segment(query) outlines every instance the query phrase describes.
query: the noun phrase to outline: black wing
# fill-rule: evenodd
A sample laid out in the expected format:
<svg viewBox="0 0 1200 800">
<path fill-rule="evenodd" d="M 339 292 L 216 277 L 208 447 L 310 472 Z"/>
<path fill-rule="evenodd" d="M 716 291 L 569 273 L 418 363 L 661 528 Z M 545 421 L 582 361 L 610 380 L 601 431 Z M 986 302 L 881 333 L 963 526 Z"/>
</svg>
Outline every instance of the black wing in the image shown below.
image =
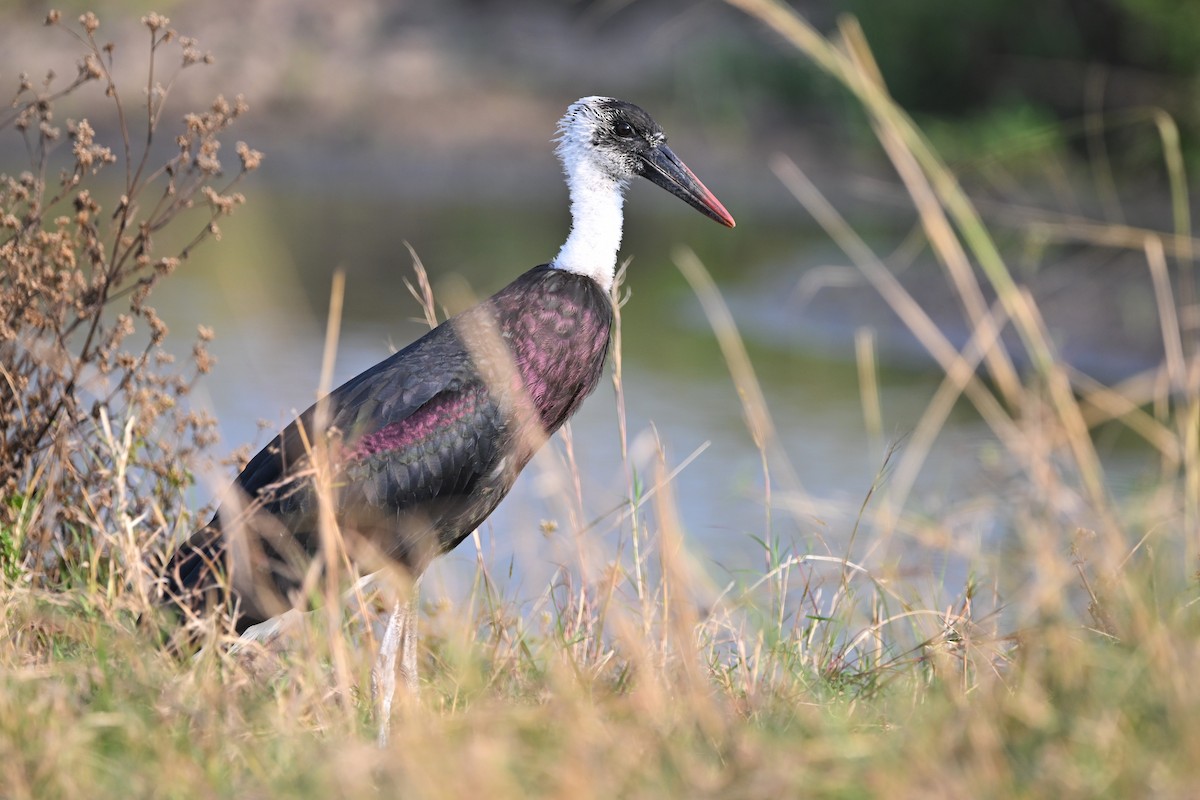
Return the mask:
<svg viewBox="0 0 1200 800">
<path fill-rule="evenodd" d="M 412 344 L 339 386 L 324 399 L 322 412 L 328 419 L 327 430 L 336 432 L 348 448 L 389 426 L 402 422 L 439 394 L 460 392 L 475 380 L 475 374 L 466 351 L 451 324 L 439 326 Z M 314 404 L 249 461 L 236 480 L 236 485 L 248 497 L 255 497 L 284 480 L 304 463 L 317 435 L 316 424 L 319 404 Z"/>
<path fill-rule="evenodd" d="M 506 418 L 476 371 L 454 325 L 447 323 L 334 390 L 323 402 L 337 467 L 337 506 L 342 525 L 369 539 L 375 548 L 419 573 L 432 557 L 454 545 L 495 507 L 516 475 L 500 468 L 508 439 Z M 299 562 L 317 551 L 317 494 L 307 475 L 309 450 L 323 433 L 316 426 L 319 403 L 310 408 L 251 459 L 235 481 L 246 507 L 239 521 L 258 535 L 268 565 L 258 564 L 281 595 L 296 585 Z M 216 573 L 224 568 L 226 543 L 221 528 L 230 522 L 221 509 L 210 524 L 181 546 L 168 565 L 168 591 L 173 597 L 196 597 L 216 585 Z M 243 597 L 244 618 L 239 629 L 270 616 L 272 609 L 257 609 L 251 598 Z M 265 528 L 249 523 L 263 512 L 282 524 Z"/>
</svg>

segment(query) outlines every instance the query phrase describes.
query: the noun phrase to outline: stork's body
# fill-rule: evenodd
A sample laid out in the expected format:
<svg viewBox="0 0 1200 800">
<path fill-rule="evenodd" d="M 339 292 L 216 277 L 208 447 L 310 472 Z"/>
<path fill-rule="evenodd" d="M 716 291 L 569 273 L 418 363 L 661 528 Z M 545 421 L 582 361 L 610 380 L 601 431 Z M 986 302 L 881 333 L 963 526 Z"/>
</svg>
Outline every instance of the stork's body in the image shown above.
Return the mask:
<svg viewBox="0 0 1200 800">
<path fill-rule="evenodd" d="M 211 566 L 225 567 L 226 531 L 238 525 L 248 528 L 247 551 L 262 548 L 244 564 L 233 564 L 230 579 L 239 601 L 237 625 L 239 631 L 287 610 L 319 542 L 319 489 L 309 477 L 309 454 L 315 446 L 327 446 L 333 470 L 330 494 L 349 548 L 377 569 L 387 558 L 418 577 L 434 557 L 452 549 L 493 511 L 547 434 L 556 431 L 598 384 L 608 345 L 613 310 L 608 295 L 591 278 L 543 265 L 530 270 L 484 303 L 447 321 L 404 349 L 346 383 L 302 415 L 250 461 L 235 482 L 236 490 L 250 501 L 246 512 L 223 520 L 220 513 L 179 551 L 170 571 L 174 594 L 212 586 Z M 316 423 L 322 414 L 332 435 L 321 441 Z"/>
<path fill-rule="evenodd" d="M 226 507 L 179 549 L 168 566 L 168 595 L 179 604 L 196 608 L 224 584 L 234 596 L 239 631 L 291 608 L 311 557 L 320 550 L 318 493 L 311 477 L 313 447 L 327 447 L 334 509 L 351 554 L 372 570 L 391 561 L 417 579 L 434 557 L 455 547 L 493 511 L 546 437 L 558 429 L 596 386 L 603 371 L 612 318 L 610 295 L 621 237 L 623 194 L 633 176 L 645 176 L 714 219 L 732 228 L 734 220 L 717 200 L 672 153 L 659 126 L 639 107 L 610 98 L 589 97 L 572 104 L 559 124 L 559 150 L 571 197 L 572 232 L 553 261 L 528 271 L 485 302 L 449 320 L 394 355 L 341 386 L 290 425 L 250 461 L 235 482 L 247 508 L 233 512 Z M 220 583 L 218 573 L 228 570 L 228 582 Z"/>
</svg>

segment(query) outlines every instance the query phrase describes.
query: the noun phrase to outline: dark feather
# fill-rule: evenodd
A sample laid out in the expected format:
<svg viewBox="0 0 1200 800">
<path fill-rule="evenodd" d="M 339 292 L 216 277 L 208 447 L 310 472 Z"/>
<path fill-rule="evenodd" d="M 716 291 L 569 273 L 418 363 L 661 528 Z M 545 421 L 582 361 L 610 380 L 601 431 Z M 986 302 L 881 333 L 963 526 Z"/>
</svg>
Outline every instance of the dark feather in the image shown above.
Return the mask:
<svg viewBox="0 0 1200 800">
<path fill-rule="evenodd" d="M 456 546 L 493 511 L 545 437 L 557 430 L 598 383 L 607 350 L 612 311 L 608 296 L 589 278 L 543 266 L 532 269 L 484 303 L 445 322 L 409 346 L 337 388 L 319 404 L 309 409 L 249 461 L 234 484 L 244 503 L 226 503 L 210 523 L 180 547 L 168 567 L 168 594 L 177 602 L 195 607 L 211 600 L 232 560 L 231 585 L 240 605 L 239 630 L 274 615 L 294 601 L 289 595 L 299 584 L 308 560 L 319 550 L 317 494 L 310 477 L 310 447 L 327 443 L 334 470 L 336 512 L 342 532 L 359 552 L 384 556 L 419 576 L 433 557 Z M 229 535 L 242 536 L 250 567 L 229 558 Z M 328 417 L 327 426 L 318 426 L 319 413 Z"/>
</svg>

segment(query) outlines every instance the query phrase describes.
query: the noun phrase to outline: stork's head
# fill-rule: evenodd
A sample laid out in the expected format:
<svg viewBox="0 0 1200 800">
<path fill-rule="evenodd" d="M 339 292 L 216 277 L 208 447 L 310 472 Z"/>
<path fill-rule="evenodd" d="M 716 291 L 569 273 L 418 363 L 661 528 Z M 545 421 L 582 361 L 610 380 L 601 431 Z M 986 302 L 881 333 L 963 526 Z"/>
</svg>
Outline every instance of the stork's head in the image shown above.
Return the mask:
<svg viewBox="0 0 1200 800">
<path fill-rule="evenodd" d="M 558 124 L 558 153 L 569 181 L 591 180 L 610 181 L 624 187 L 632 177 L 644 176 L 711 218 L 729 227 L 734 227 L 735 221 L 719 201 L 667 146 L 667 139 L 660 126 L 640 107 L 614 98 L 593 96 L 583 98 L 573 103 Z"/>
</svg>

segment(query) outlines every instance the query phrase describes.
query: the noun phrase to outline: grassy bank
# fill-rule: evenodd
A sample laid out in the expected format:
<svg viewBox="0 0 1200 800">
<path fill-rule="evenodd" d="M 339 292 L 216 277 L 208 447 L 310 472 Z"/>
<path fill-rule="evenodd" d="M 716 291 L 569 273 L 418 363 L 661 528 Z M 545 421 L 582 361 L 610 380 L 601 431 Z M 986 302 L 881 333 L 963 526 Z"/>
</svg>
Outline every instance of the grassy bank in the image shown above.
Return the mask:
<svg viewBox="0 0 1200 800">
<path fill-rule="evenodd" d="M 744 406 L 747 429 L 762 453 L 763 570 L 714 581 L 680 525 L 671 488 L 688 473 L 667 447 L 637 448 L 622 424 L 629 498 L 616 512 L 597 512 L 568 488 L 557 534 L 575 542 L 576 557 L 531 595 L 512 596 L 477 538 L 478 577 L 465 597 L 424 606 L 421 697 L 398 708 L 388 745 L 377 748 L 369 692 L 377 599 L 367 595 L 344 615 L 317 613 L 281 648 L 232 646 L 221 617 L 200 623 L 207 645 L 193 658 L 162 645 L 167 621 L 152 606 L 156 562 L 193 523 L 183 499 L 210 427 L 185 409 L 187 388 L 209 368 L 202 329 L 190 364 L 159 355 L 164 332 L 147 299 L 241 202 L 235 186 L 261 156 L 238 145 L 238 170 L 220 169 L 217 143 L 244 109 L 223 99 L 185 119 L 180 159 L 158 167 L 142 155 L 143 139 L 176 135 L 160 112 L 169 94 L 161 60 L 142 102 L 112 86 L 88 17 L 75 29 L 84 56 L 77 84 L 108 86 L 118 105 L 116 148 L 102 148 L 78 122 L 64 131 L 48 109 L 60 90 L 27 82 L 0 134 L 24 137 L 35 168 L 5 182 L 0 250 L 6 270 L 4 515 L 0 524 L 0 794 L 5 797 L 112 796 L 360 797 L 691 796 L 998 797 L 1190 796 L 1200 781 L 1200 689 L 1191 678 L 1200 653 L 1196 576 L 1200 528 L 1200 362 L 1187 181 L 1169 118 L 1157 124 L 1176 228 L 1163 232 L 1083 220 L 1035 233 L 1143 253 L 1164 340 L 1162 364 L 1117 386 L 1105 386 L 1071 368 L 956 177 L 894 101 L 852 21 L 827 39 L 786 8 L 763 0 L 733 0 L 858 99 L 909 196 L 927 248 L 943 267 L 973 336 L 956 348 L 796 164 L 777 156 L 774 171 L 920 341 L 945 375 L 921 420 L 881 463 L 879 479 L 852 509 L 852 530 L 821 533 L 822 499 L 807 495 L 790 465 L 805 453 L 784 451 L 734 321 L 701 261 L 683 249 L 675 262 L 705 311 Z M 950 409 L 966 402 L 990 428 L 1013 494 L 979 500 L 1006 528 L 1000 555 L 957 547 L 957 520 L 930 515 L 911 500 L 913 485 Z M 1156 468 L 1134 491 L 1113 492 L 1095 439 L 1110 430 L 1140 441 Z M 920 546 L 968 559 L 965 586 L 933 586 L 908 577 L 906 554 Z M 152 54 L 189 69 L 205 58 L 162 19 L 147 17 Z M 879 417 L 872 338 L 863 331 L 858 349 L 866 425 Z M 557 439 L 545 464 L 565 488 L 584 485 L 569 438 Z M 125 200 L 80 197 L 102 165 L 125 172 Z M 774 534 L 771 521 L 786 519 L 813 536 L 795 545 Z M 179 251 L 155 251 L 159 229 L 190 231 Z M 619 332 L 611 397 L 624 421 Z M 615 552 L 597 549 L 598 527 L 619 543 Z M 437 306 L 418 289 L 431 322 Z"/>
</svg>

